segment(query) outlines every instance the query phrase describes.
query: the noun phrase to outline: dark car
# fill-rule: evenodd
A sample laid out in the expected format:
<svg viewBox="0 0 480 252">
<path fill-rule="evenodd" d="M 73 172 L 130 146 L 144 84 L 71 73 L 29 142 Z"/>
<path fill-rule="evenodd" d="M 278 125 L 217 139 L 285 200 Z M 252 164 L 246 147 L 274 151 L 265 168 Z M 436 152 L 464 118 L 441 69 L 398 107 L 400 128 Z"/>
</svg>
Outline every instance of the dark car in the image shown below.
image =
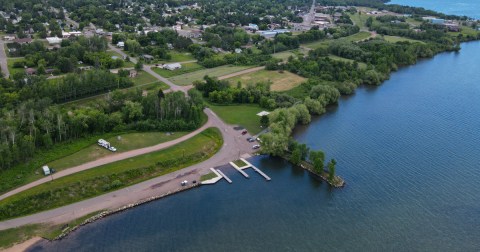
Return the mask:
<svg viewBox="0 0 480 252">
<path fill-rule="evenodd" d="M 247 130 L 244 130 L 240 133 L 243 135 L 247 134 Z"/>
</svg>

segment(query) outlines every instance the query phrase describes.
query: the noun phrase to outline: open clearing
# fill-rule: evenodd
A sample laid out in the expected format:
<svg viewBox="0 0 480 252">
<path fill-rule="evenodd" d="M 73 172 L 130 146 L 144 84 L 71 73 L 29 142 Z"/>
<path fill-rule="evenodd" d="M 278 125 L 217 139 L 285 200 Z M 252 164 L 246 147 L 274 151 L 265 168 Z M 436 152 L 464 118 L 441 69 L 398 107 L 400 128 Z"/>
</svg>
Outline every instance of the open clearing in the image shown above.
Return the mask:
<svg viewBox="0 0 480 252">
<path fill-rule="evenodd" d="M 252 73 L 245 74 L 227 79 L 232 86 L 236 86 L 239 81 L 241 82 L 243 87 L 250 85 L 254 85 L 260 82 L 271 82 L 271 91 L 284 91 L 289 90 L 299 85 L 307 79 L 287 71 L 279 72 L 281 71 L 275 71 L 261 70 L 256 72 Z"/>
<path fill-rule="evenodd" d="M 171 71 L 166 69 L 162 69 L 157 67 L 152 67 L 152 70 L 156 73 L 166 78 L 168 78 L 184 74 L 189 73 L 200 70 L 205 69 L 204 67 L 197 63 L 183 63 L 181 69 L 179 69 Z"/>
<path fill-rule="evenodd" d="M 170 173 L 208 159 L 216 153 L 224 143 L 220 131 L 216 128 L 209 128 L 193 137 L 172 147 L 108 164 L 56 179 L 19 193 L 0 201 L 0 220 L 4 220 L 32 214 L 66 205 L 122 188 L 156 177 Z M 44 200 L 46 196 L 49 200 Z"/>
<path fill-rule="evenodd" d="M 241 105 L 228 105 L 224 106 L 218 105 L 209 105 L 210 108 L 225 122 L 232 125 L 239 125 L 244 127 L 252 134 L 258 133 L 262 130 L 260 122 L 260 117 L 255 114 L 265 110 L 257 105 L 249 104 L 243 104 Z"/>
<path fill-rule="evenodd" d="M 364 40 L 369 38 L 372 36 L 369 32 L 361 31 L 361 32 L 345 37 L 344 37 L 337 39 L 333 39 L 323 40 L 315 42 L 305 44 L 302 46 L 313 49 L 324 48 L 328 48 L 329 44 L 334 41 L 337 43 L 338 42 L 356 42 Z"/>
<path fill-rule="evenodd" d="M 407 41 L 413 43 L 420 43 L 424 44 L 424 42 L 422 41 L 406 38 L 405 37 L 393 36 L 383 35 L 385 36 L 381 36 L 387 41 L 393 43 L 399 42 L 403 42 Z"/>
<path fill-rule="evenodd" d="M 139 71 L 136 77 L 130 79 L 134 82 L 135 87 L 136 86 L 151 83 L 156 82 L 157 80 L 155 77 L 148 73 L 144 71 Z"/>
<path fill-rule="evenodd" d="M 135 149 L 151 146 L 176 139 L 187 134 L 189 132 L 176 132 L 173 134 L 168 134 L 164 132 L 143 132 L 141 133 L 133 133 L 125 134 L 105 139 L 113 146 L 117 149 L 117 153 L 119 153 Z M 88 147 L 73 154 L 52 162 L 48 163 L 48 166 L 57 170 L 61 170 L 67 168 L 79 165 L 85 163 L 113 154 L 112 152 L 94 143 Z"/>
<path fill-rule="evenodd" d="M 205 75 L 212 77 L 219 77 L 225 75 L 230 74 L 244 70 L 253 67 L 251 66 L 241 66 L 225 65 L 227 66 L 222 66 L 214 68 L 206 69 L 201 70 L 181 75 L 175 76 L 168 79 L 178 85 L 184 86 L 191 85 L 194 81 L 198 80 L 202 80 Z"/>
<path fill-rule="evenodd" d="M 341 61 L 351 63 L 355 62 L 353 61 L 355 60 L 345 58 L 330 54 L 328 57 L 333 60 Z M 358 62 L 358 64 L 359 68 L 364 69 L 366 69 L 367 68 L 367 64 L 366 64 L 362 62 Z"/>
<path fill-rule="evenodd" d="M 16 62 L 24 61 L 26 59 L 23 57 L 19 57 L 15 58 L 7 58 L 7 62 L 8 68 L 10 75 L 11 76 L 18 72 L 23 72 L 26 70 L 23 68 L 14 68 L 13 65 Z"/>
<path fill-rule="evenodd" d="M 179 62 L 188 61 L 196 60 L 195 59 L 191 53 L 187 52 L 169 51 L 169 54 L 173 57 L 169 60 L 159 60 L 158 63 Z"/>
</svg>

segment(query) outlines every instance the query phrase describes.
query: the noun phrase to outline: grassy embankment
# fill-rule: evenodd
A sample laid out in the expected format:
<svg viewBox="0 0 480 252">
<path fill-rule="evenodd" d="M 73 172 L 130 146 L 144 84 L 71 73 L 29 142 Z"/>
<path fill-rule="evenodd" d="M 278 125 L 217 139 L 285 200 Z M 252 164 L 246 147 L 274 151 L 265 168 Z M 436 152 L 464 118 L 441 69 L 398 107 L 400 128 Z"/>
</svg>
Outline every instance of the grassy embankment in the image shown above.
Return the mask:
<svg viewBox="0 0 480 252">
<path fill-rule="evenodd" d="M 222 146 L 223 140 L 218 129 L 214 128 L 210 128 L 190 139 L 166 149 L 142 155 L 125 160 L 119 161 L 57 179 L 35 187 L 0 201 L 0 220 L 4 220 L 24 216 L 70 204 L 138 183 L 152 178 L 170 173 L 189 166 L 207 159 L 214 155 Z"/>
<path fill-rule="evenodd" d="M 250 85 L 254 85 L 260 82 L 270 82 L 271 86 L 270 87 L 272 91 L 284 91 L 289 90 L 299 85 L 307 79 L 287 71 L 275 71 L 261 70 L 259 71 L 245 74 L 226 79 L 232 86 L 236 86 L 238 82 L 241 82 L 243 87 Z"/>
<path fill-rule="evenodd" d="M 232 162 L 239 167 L 242 167 L 247 165 L 245 162 L 239 159 Z"/>
<path fill-rule="evenodd" d="M 97 214 L 102 211 L 97 211 L 66 223 L 52 225 L 48 224 L 37 224 L 27 225 L 15 228 L 0 231 L 0 249 L 4 249 L 10 247 L 15 244 L 23 242 L 36 236 L 52 240 L 56 237 L 61 234 L 64 229 L 75 227 L 83 222 L 87 219 Z"/>
<path fill-rule="evenodd" d="M 178 85 L 184 86 L 191 85 L 194 81 L 198 80 L 202 80 L 205 75 L 212 77 L 218 77 L 238 72 L 253 67 L 251 66 L 241 66 L 225 65 L 227 66 L 222 66 L 214 68 L 204 69 L 189 73 L 176 76 L 169 78 L 169 80 Z"/>
<path fill-rule="evenodd" d="M 185 135 L 189 132 L 176 132 L 173 134 L 167 134 L 164 132 L 141 132 L 139 133 L 130 133 L 112 137 L 106 139 L 109 143 L 117 149 L 116 153 L 120 153 L 132 150 L 151 146 L 176 139 Z M 57 171 L 89 162 L 106 156 L 115 154 L 95 143 L 73 154 L 54 161 L 49 163 L 48 166 L 57 170 Z"/>
<path fill-rule="evenodd" d="M 185 64 L 181 64 L 183 68 L 175 70 L 172 71 L 155 67 L 151 69 L 158 74 L 166 78 L 170 78 L 171 77 L 180 75 L 193 72 L 200 70 L 205 69 L 205 68 L 197 63 L 183 63 Z"/>
<path fill-rule="evenodd" d="M 229 105 L 225 106 L 217 105 L 208 105 L 222 120 L 228 124 L 235 125 L 239 125 L 244 127 L 252 134 L 256 134 L 263 130 L 260 126 L 260 117 L 255 114 L 265 110 L 257 105 L 249 104 L 243 104 L 241 105 Z"/>
<path fill-rule="evenodd" d="M 204 181 L 212 179 L 218 176 L 215 173 L 211 172 L 207 174 L 201 176 L 200 181 Z"/>
</svg>

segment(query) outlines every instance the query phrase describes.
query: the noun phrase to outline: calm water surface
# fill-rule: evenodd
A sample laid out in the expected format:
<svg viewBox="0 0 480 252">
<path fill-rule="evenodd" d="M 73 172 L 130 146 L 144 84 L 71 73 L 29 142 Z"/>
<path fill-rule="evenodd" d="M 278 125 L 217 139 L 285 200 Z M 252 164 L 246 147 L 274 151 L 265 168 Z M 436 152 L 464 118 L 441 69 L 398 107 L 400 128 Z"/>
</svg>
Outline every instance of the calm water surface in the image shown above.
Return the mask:
<svg viewBox="0 0 480 252">
<path fill-rule="evenodd" d="M 231 168 L 222 168 L 234 182 L 230 185 L 224 181 L 212 186 L 205 186 L 139 207 L 107 218 L 82 228 L 64 240 L 37 246 L 34 251 L 329 251 L 333 250 L 354 251 L 479 251 L 480 244 L 480 42 L 464 44 L 461 53 L 446 53 L 394 73 L 391 79 L 378 88 L 360 88 L 355 95 L 341 100 L 339 106 L 320 118 L 316 118 L 310 125 L 296 129 L 295 138 L 315 149 L 320 148 L 339 161 L 337 171 L 348 183 L 344 189 L 332 190 L 303 171 L 281 160 L 264 157 L 254 157 L 251 161 L 273 178 L 269 183 L 249 169 L 250 179 L 246 179 Z"/>
<path fill-rule="evenodd" d="M 424 7 L 422 8 L 433 10 L 447 14 L 463 16 L 465 15 L 473 18 L 480 19 L 480 0 L 392 0 L 388 3 L 418 7 Z"/>
</svg>

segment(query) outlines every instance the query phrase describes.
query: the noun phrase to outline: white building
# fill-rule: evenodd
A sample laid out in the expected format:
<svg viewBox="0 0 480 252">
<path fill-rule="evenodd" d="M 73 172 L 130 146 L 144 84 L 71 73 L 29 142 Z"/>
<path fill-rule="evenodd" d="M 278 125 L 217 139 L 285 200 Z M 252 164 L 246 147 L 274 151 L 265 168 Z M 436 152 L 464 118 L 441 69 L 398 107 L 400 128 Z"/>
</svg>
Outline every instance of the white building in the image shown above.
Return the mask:
<svg viewBox="0 0 480 252">
<path fill-rule="evenodd" d="M 50 45 L 55 44 L 60 44 L 62 41 L 62 39 L 57 37 L 47 37 L 46 39 Z"/>
<path fill-rule="evenodd" d="M 123 48 L 125 44 L 123 41 L 119 41 L 117 44 L 117 47 L 119 47 Z"/>
<path fill-rule="evenodd" d="M 171 71 L 179 69 L 183 68 L 182 67 L 180 63 L 172 63 L 170 64 L 165 64 L 164 63 L 163 68 Z"/>
</svg>

